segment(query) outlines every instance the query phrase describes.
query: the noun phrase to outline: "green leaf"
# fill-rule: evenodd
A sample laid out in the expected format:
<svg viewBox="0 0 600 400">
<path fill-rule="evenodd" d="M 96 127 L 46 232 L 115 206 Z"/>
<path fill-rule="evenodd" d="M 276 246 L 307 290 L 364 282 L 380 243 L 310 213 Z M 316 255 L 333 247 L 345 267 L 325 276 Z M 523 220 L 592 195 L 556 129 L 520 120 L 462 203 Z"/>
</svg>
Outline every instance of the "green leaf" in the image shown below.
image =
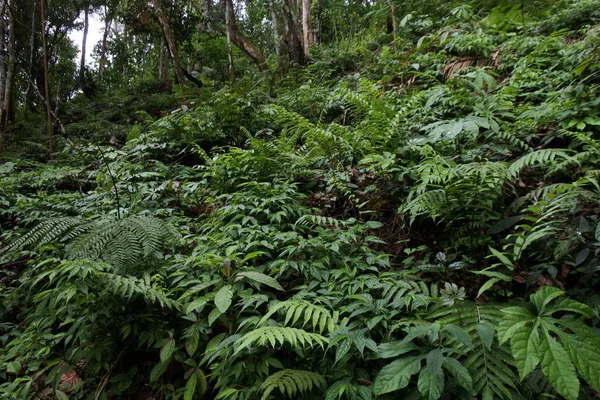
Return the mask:
<svg viewBox="0 0 600 400">
<path fill-rule="evenodd" d="M 600 338 L 590 329 L 592 336 L 588 338 L 581 338 L 575 335 L 561 335 L 561 340 L 569 354 L 572 361 L 580 374 L 595 391 L 600 392 L 600 354 L 598 350 L 600 347 Z"/>
<path fill-rule="evenodd" d="M 189 329 L 188 337 L 187 338 L 185 344 L 186 351 L 188 355 L 193 356 L 198 348 L 200 336 L 200 329 L 198 323 L 194 323 Z"/>
<path fill-rule="evenodd" d="M 406 343 L 402 342 L 394 342 L 390 343 L 384 343 L 379 345 L 376 353 L 378 358 L 392 358 L 409 352 L 416 349 L 416 346 L 411 342 Z"/>
<path fill-rule="evenodd" d="M 233 291 L 231 285 L 226 285 L 221 288 L 215 295 L 214 302 L 221 314 L 225 313 L 229 308 L 232 302 L 233 295 Z"/>
<path fill-rule="evenodd" d="M 168 361 L 171 357 L 175 349 L 175 341 L 173 338 L 169 338 L 162 347 L 160 351 L 160 360 L 163 362 Z"/>
<path fill-rule="evenodd" d="M 498 278 L 492 278 L 488 280 L 480 287 L 480 288 L 477 294 L 476 298 L 480 297 L 483 293 L 489 289 L 496 283 L 501 280 Z"/>
<path fill-rule="evenodd" d="M 467 368 L 466 368 L 457 360 L 453 358 L 449 357 L 445 357 L 443 361 L 443 367 L 454 376 L 459 385 L 471 392 L 473 391 L 472 385 L 472 378 Z"/>
<path fill-rule="evenodd" d="M 198 376 L 194 373 L 192 373 L 186 383 L 185 388 L 184 396 L 184 400 L 193 400 L 194 395 L 196 391 L 197 386 Z"/>
<path fill-rule="evenodd" d="M 69 400 L 69 398 L 67 394 L 62 391 L 58 390 L 55 391 L 56 399 L 59 400 Z"/>
<path fill-rule="evenodd" d="M 568 355 L 564 348 L 553 338 L 545 325 L 547 324 L 542 322 L 544 332 L 541 338 L 539 348 L 541 359 L 541 369 L 548 379 L 553 388 L 567 400 L 577 400 L 579 391 L 579 381 L 574 366 L 570 360 Z"/>
<path fill-rule="evenodd" d="M 497 257 L 503 264 L 511 270 L 513 270 L 514 269 L 514 265 L 512 261 L 505 255 L 497 250 L 491 247 L 489 247 L 489 248 L 493 255 Z"/>
<path fill-rule="evenodd" d="M 554 299 L 564 294 L 564 291 L 554 287 L 548 286 L 543 286 L 537 290 L 534 294 L 530 296 L 530 301 L 535 305 L 537 309 L 539 314 L 543 313 L 546 306 L 548 304 Z"/>
<path fill-rule="evenodd" d="M 170 362 L 170 360 L 166 360 L 168 361 L 162 361 L 156 364 L 151 371 L 150 376 L 150 382 L 154 382 L 158 380 L 166 370 Z"/>
<path fill-rule="evenodd" d="M 15 375 L 19 373 L 22 367 L 20 362 L 18 361 L 13 361 L 8 363 L 6 369 L 8 373 L 13 374 Z"/>
<path fill-rule="evenodd" d="M 447 324 L 444 328 L 451 336 L 459 342 L 471 348 L 472 344 L 472 340 L 469 334 L 462 328 L 456 325 L 452 324 Z"/>
<path fill-rule="evenodd" d="M 426 362 L 427 366 L 431 371 L 432 375 L 433 374 L 437 373 L 441 368 L 444 358 L 442 350 L 438 348 L 432 350 L 427 354 L 426 358 Z"/>
<path fill-rule="evenodd" d="M 533 314 L 523 307 L 509 307 L 502 309 L 504 317 L 497 328 L 499 343 L 502 344 L 510 340 L 516 330 L 530 323 L 536 318 Z"/>
<path fill-rule="evenodd" d="M 513 333 L 511 341 L 511 348 L 513 356 L 515 360 L 515 364 L 519 372 L 520 379 L 522 380 L 533 371 L 538 364 L 540 360 L 538 356 L 539 346 L 539 342 L 538 323 L 535 324 L 521 327 Z"/>
<path fill-rule="evenodd" d="M 214 308 L 209 314 L 208 319 L 209 326 L 212 326 L 215 321 L 222 315 L 221 311 L 218 308 Z"/>
<path fill-rule="evenodd" d="M 377 395 L 381 395 L 387 393 L 404 388 L 409 384 L 411 376 L 417 373 L 420 369 L 423 356 L 412 356 L 399 359 L 383 367 L 377 376 L 374 385 L 374 390 Z"/>
<path fill-rule="evenodd" d="M 237 274 L 236 281 L 237 281 L 243 278 L 246 278 L 268 286 L 277 290 L 284 291 L 283 287 L 279 283 L 275 278 L 269 276 L 259 272 L 251 271 L 245 271 Z"/>
<path fill-rule="evenodd" d="M 198 298 L 188 305 L 185 312 L 187 314 L 198 309 L 203 306 L 207 303 L 207 300 L 204 298 Z"/>
<path fill-rule="evenodd" d="M 491 324 L 485 323 L 481 323 L 477 325 L 477 333 L 479 337 L 487 349 L 491 350 L 492 345 L 494 338 L 495 332 L 495 328 Z"/>
<path fill-rule="evenodd" d="M 441 369 L 435 372 L 431 372 L 429 368 L 425 368 L 420 371 L 417 387 L 422 396 L 422 399 L 432 400 L 436 400 L 441 397 L 444 387 L 444 374 Z"/>
<path fill-rule="evenodd" d="M 572 312 L 580 314 L 589 319 L 593 317 L 594 313 L 593 309 L 587 305 L 565 297 L 555 302 L 552 307 L 545 309 L 544 315 L 549 316 L 556 312 Z"/>
</svg>

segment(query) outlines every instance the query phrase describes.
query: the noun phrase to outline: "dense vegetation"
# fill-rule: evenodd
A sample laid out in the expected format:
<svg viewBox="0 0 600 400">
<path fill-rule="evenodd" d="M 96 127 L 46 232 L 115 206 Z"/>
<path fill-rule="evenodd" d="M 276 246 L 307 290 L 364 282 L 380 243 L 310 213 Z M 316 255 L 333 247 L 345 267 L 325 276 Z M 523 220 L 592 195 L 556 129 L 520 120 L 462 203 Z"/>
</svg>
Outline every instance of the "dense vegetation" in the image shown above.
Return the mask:
<svg viewBox="0 0 600 400">
<path fill-rule="evenodd" d="M 600 3 L 593 0 L 516 2 L 504 1 L 342 2 L 338 0 L 189 2 L 129 2 L 48 0 L 45 32 L 38 36 L 40 2 L 4 1 L 1 30 L 4 71 L 14 71 L 0 129 L 3 142 L 0 169 L 0 399 L 421 399 L 590 399 L 600 396 L 600 13 Z M 64 34 L 77 27 L 78 17 L 102 10 L 108 33 L 97 49 L 94 67 L 77 66 L 75 46 Z M 295 18 L 310 4 L 311 38 Z M 44 51 L 48 52 L 48 71 L 44 74 Z"/>
</svg>

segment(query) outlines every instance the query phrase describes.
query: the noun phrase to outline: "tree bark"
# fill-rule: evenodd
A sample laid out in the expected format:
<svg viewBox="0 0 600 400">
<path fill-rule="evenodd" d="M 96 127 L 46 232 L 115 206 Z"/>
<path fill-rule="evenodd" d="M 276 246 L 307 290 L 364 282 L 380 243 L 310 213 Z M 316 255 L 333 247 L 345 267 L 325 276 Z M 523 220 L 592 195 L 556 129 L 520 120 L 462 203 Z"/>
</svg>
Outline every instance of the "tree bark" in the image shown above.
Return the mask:
<svg viewBox="0 0 600 400">
<path fill-rule="evenodd" d="M 395 13 L 395 6 L 393 2 L 393 0 L 388 0 L 388 4 L 390 8 L 391 14 L 392 24 L 393 44 L 393 48 L 394 50 L 396 46 L 397 34 L 397 23 Z"/>
<path fill-rule="evenodd" d="M 175 75 L 177 79 L 179 85 L 184 85 L 185 78 L 179 57 L 179 52 L 177 43 L 174 36 L 173 32 L 160 4 L 159 0 L 152 0 L 155 10 L 157 16 L 159 20 L 162 27 L 165 38 L 167 42 L 168 48 L 174 67 L 175 71 Z"/>
<path fill-rule="evenodd" d="M 267 72 L 269 69 L 264 56 L 258 47 L 247 37 L 240 32 L 237 24 L 233 8 L 233 0 L 225 0 L 228 4 L 226 10 L 229 15 L 225 19 L 229 22 L 227 28 L 231 36 L 231 40 L 238 48 L 252 59 L 258 67 L 261 72 Z"/>
<path fill-rule="evenodd" d="M 54 157 L 53 146 L 53 133 L 52 114 L 50 102 L 50 92 L 48 70 L 48 58 L 47 49 L 45 8 L 44 1 L 46 0 L 40 0 L 41 37 L 42 39 L 43 63 L 44 74 L 45 94 L 45 101 L 47 116 L 47 124 L 49 144 L 49 158 L 51 161 Z"/>
<path fill-rule="evenodd" d="M 4 147 L 5 135 L 2 127 L 7 119 L 8 115 L 7 116 L 5 97 L 7 82 L 7 74 L 4 54 L 0 55 L 0 156 L 4 151 Z M 0 49 L 5 49 L 4 36 L 4 17 L 6 10 L 6 2 L 2 1 L 0 8 Z"/>
<path fill-rule="evenodd" d="M 32 8 L 31 21 L 31 25 L 30 29 L 31 33 L 30 37 L 30 41 L 29 66 L 28 64 L 29 75 L 31 76 L 33 69 L 33 63 L 35 47 L 35 29 L 36 13 L 36 9 L 37 3 L 33 2 Z M 28 79 L 26 89 L 24 95 L 25 100 L 24 119 L 27 120 L 27 117 L 30 106 L 29 98 L 30 92 L 32 86 L 31 80 Z"/>
<path fill-rule="evenodd" d="M 231 84 L 233 85 L 235 82 L 235 74 L 233 53 L 231 36 L 232 27 L 234 24 L 232 19 L 236 17 L 232 9 L 232 1 L 225 1 L 225 7 L 226 31 L 226 40 L 228 53 L 228 57 L 229 63 L 228 70 Z"/>
<path fill-rule="evenodd" d="M 311 13 L 311 0 L 302 0 L 302 18 L 303 40 L 303 46 L 304 54 L 307 58 L 310 53 L 310 46 L 312 43 L 312 36 Z"/>
<path fill-rule="evenodd" d="M 281 35 L 280 37 L 278 22 L 273 0 L 269 0 L 269 9 L 271 16 L 272 27 L 273 31 L 273 35 L 275 46 L 275 52 L 278 58 L 281 58 L 282 54 L 281 41 Z"/>
<path fill-rule="evenodd" d="M 105 8 L 105 23 L 102 41 L 101 47 L 101 51 L 99 63 L 99 79 L 102 83 L 103 78 L 106 61 L 106 54 L 108 49 L 107 46 L 108 37 L 110 30 L 112 22 L 112 17 L 109 13 L 107 5 Z"/>
<path fill-rule="evenodd" d="M 290 0 L 282 0 L 284 23 L 284 40 L 287 45 L 291 61 L 299 65 L 304 65 L 305 62 L 303 50 L 298 33 L 292 12 L 291 11 L 291 7 Z"/>
<path fill-rule="evenodd" d="M 166 47 L 164 36 L 162 36 L 161 39 L 160 47 L 159 70 L 159 79 L 163 87 L 167 89 L 168 83 L 168 73 L 169 69 L 168 50 L 167 45 Z"/>
<path fill-rule="evenodd" d="M 79 84 L 80 88 L 83 88 L 85 81 L 85 66 L 86 56 L 87 38 L 89 27 L 89 5 L 86 4 L 84 12 L 84 26 L 82 43 L 81 52 L 80 66 L 79 73 Z"/>
</svg>

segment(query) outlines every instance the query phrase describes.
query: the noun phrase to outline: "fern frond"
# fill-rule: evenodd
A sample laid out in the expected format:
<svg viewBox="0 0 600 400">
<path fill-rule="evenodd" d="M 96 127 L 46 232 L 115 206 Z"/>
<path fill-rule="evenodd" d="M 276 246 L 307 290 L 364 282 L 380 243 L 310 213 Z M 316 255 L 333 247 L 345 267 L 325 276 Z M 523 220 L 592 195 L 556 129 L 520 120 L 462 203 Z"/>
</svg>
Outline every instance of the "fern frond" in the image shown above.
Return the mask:
<svg viewBox="0 0 600 400">
<path fill-rule="evenodd" d="M 509 177 L 516 178 L 524 168 L 529 167 L 529 168 L 540 167 L 548 168 L 559 159 L 571 159 L 567 151 L 560 149 L 543 149 L 526 154 L 515 161 L 509 166 L 508 171 Z"/>
<path fill-rule="evenodd" d="M 266 327 L 261 327 L 247 333 L 236 341 L 235 346 L 236 347 L 235 354 L 244 349 L 254 345 L 264 346 L 269 344 L 274 348 L 278 344 L 283 346 L 286 342 L 294 347 L 302 346 L 312 347 L 316 345 L 323 347 L 328 343 L 328 339 L 320 334 L 310 333 L 300 329 L 289 327 L 281 327 L 270 326 Z"/>
<path fill-rule="evenodd" d="M 332 313 L 323 306 L 313 304 L 305 300 L 300 300 L 292 299 L 286 301 L 280 302 L 269 308 L 269 312 L 260 320 L 259 325 L 263 325 L 267 321 L 276 313 L 282 310 L 285 312 L 285 319 L 283 326 L 294 325 L 298 322 L 302 322 L 302 328 L 310 323 L 314 329 L 318 330 L 321 335 L 326 328 L 331 333 L 337 328 L 339 314 L 336 310 Z"/>
<path fill-rule="evenodd" d="M 260 389 L 264 392 L 260 400 L 268 400 L 273 390 L 278 389 L 282 395 L 289 397 L 293 397 L 299 394 L 304 394 L 313 390 L 315 387 L 322 390 L 326 389 L 326 381 L 320 374 L 310 371 L 288 369 L 284 369 L 269 376 L 263 383 Z"/>
<path fill-rule="evenodd" d="M 54 242 L 66 242 L 80 235 L 90 228 L 90 224 L 80 217 L 63 217 L 61 218 L 52 218 L 41 222 L 24 235 L 9 244 L 2 251 L 1 253 L 33 247 L 39 247 Z"/>
<path fill-rule="evenodd" d="M 514 397 L 510 390 L 516 390 L 515 383 L 519 381 L 513 367 L 512 357 L 507 346 L 498 344 L 494 329 L 500 322 L 504 315 L 501 310 L 504 306 L 496 305 L 480 305 L 468 302 L 463 302 L 459 305 L 443 309 L 431 314 L 429 318 L 441 324 L 452 324 L 460 326 L 470 335 L 472 342 L 472 349 L 467 349 L 463 343 L 455 342 L 452 348 L 457 355 L 466 353 L 466 358 L 461 362 L 470 372 L 473 382 L 473 390 L 484 398 L 497 398 L 509 400 Z"/>
</svg>

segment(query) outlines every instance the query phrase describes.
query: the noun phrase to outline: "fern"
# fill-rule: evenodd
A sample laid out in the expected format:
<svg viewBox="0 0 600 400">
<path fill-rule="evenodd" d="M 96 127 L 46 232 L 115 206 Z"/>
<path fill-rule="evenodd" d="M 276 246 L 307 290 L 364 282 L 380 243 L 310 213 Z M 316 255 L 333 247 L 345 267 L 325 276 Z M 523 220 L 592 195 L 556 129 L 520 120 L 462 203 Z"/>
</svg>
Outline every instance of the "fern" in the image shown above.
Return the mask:
<svg viewBox="0 0 600 400">
<path fill-rule="evenodd" d="M 284 369 L 269 376 L 263 383 L 260 388 L 263 393 L 261 400 L 265 400 L 269 399 L 272 392 L 276 389 L 284 396 L 289 397 L 293 397 L 299 394 L 305 394 L 311 391 L 315 388 L 325 390 L 326 386 L 326 381 L 321 375 L 315 372 L 289 369 Z"/>
<path fill-rule="evenodd" d="M 310 333 L 300 329 L 289 327 L 281 327 L 270 326 L 266 327 L 261 327 L 247 333 L 237 340 L 235 344 L 236 354 L 244 349 L 254 345 L 264 346 L 268 344 L 274 347 L 278 344 L 283 346 L 286 342 L 294 347 L 303 346 L 312 347 L 316 345 L 323 347 L 328 343 L 328 339 L 320 334 Z"/>
<path fill-rule="evenodd" d="M 269 308 L 269 312 L 260 320 L 259 325 L 263 325 L 267 320 L 280 311 L 285 311 L 285 318 L 283 326 L 294 325 L 301 320 L 303 329 L 309 322 L 321 335 L 326 328 L 330 334 L 336 329 L 338 321 L 338 311 L 332 313 L 324 307 L 310 303 L 304 300 L 291 300 L 277 303 L 273 306 Z"/>
<path fill-rule="evenodd" d="M 74 217 L 50 219 L 42 222 L 20 238 L 9 244 L 4 251 L 8 252 L 28 248 L 37 248 L 46 244 L 55 242 L 66 243 L 65 256 L 70 259 L 86 258 L 104 261 L 118 267 L 130 266 L 154 259 L 176 239 L 177 233 L 170 225 L 158 219 L 144 216 L 132 216 L 120 220 L 104 219 L 96 221 L 87 221 L 81 218 Z"/>
<path fill-rule="evenodd" d="M 479 394 L 485 399 L 499 398 L 508 400 L 514 398 L 513 393 L 516 389 L 515 384 L 517 377 L 513 370 L 510 354 L 507 348 L 496 341 L 495 336 L 495 328 L 503 318 L 502 307 L 498 305 L 479 305 L 468 302 L 463 302 L 455 307 L 445 308 L 432 314 L 429 318 L 441 324 L 452 324 L 460 326 L 469 334 L 472 344 L 471 349 L 467 349 L 464 344 L 457 342 L 453 348 L 456 355 L 464 354 L 462 365 L 468 369 L 472 379 L 474 392 Z"/>
</svg>

